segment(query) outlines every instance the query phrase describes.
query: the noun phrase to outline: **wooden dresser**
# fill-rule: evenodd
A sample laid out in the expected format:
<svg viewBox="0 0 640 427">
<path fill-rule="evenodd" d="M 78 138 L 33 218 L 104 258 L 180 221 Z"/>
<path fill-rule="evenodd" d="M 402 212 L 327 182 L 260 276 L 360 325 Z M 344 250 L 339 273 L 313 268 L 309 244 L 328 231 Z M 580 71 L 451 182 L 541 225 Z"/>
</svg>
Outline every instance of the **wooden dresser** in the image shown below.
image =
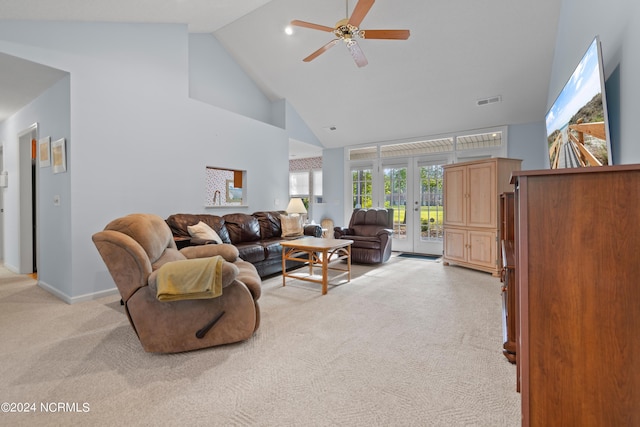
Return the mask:
<svg viewBox="0 0 640 427">
<path fill-rule="evenodd" d="M 518 332 L 517 359 L 522 401 L 523 426 L 640 426 L 640 164 L 572 169 L 514 172 L 515 196 L 516 268 L 518 286 Z"/>
<path fill-rule="evenodd" d="M 491 273 L 498 277 L 502 268 L 500 260 L 501 256 L 499 240 L 499 197 L 501 193 L 513 190 L 510 181 L 512 171 L 520 169 L 521 159 L 490 158 L 482 160 L 458 163 L 444 166 L 444 246 L 443 265 L 455 264 Z"/>
</svg>

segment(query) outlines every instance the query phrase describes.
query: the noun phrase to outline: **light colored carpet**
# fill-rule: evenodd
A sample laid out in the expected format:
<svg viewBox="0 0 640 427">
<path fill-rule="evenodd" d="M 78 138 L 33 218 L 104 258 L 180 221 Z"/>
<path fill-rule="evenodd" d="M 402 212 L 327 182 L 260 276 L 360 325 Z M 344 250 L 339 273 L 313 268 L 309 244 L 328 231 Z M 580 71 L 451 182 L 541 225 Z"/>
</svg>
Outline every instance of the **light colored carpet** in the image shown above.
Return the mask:
<svg viewBox="0 0 640 427">
<path fill-rule="evenodd" d="M 322 297 L 319 285 L 293 280 L 283 287 L 280 276 L 266 280 L 263 285 L 261 326 L 253 338 L 243 343 L 173 355 L 145 354 L 127 320 L 116 296 L 69 306 L 38 287 L 33 279 L 0 270 L 0 402 L 36 403 L 36 413 L 0 413 L 0 425 L 79 425 L 321 426 L 520 426 L 520 397 L 516 390 L 515 367 L 502 355 L 500 281 L 487 274 L 435 262 L 395 256 L 382 267 L 355 266 L 352 282 L 329 288 L 329 293 Z M 42 412 L 41 402 L 57 410 L 53 413 Z M 66 403 L 67 413 L 51 403 Z"/>
</svg>

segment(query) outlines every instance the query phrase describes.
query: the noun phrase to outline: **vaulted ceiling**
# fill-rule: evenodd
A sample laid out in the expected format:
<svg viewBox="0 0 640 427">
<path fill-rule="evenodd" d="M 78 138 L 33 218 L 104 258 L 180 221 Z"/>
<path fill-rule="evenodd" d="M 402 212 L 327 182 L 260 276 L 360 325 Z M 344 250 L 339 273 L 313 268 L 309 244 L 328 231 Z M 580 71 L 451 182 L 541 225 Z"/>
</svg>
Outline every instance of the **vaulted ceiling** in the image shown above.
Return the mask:
<svg viewBox="0 0 640 427">
<path fill-rule="evenodd" d="M 377 0 L 359 26 L 363 29 L 410 29 L 409 40 L 357 40 L 369 63 L 366 67 L 358 68 L 345 46 L 339 43 L 309 63 L 301 60 L 336 37 L 330 33 L 296 26 L 292 35 L 285 34 L 285 28 L 293 18 L 331 27 L 351 13 L 357 0 L 175 0 L 171 1 L 131 0 L 90 1 L 64 0 L 0 0 L 0 19 L 187 23 L 191 32 L 211 32 L 216 37 L 270 99 L 287 99 L 326 148 L 385 141 L 408 140 L 450 132 L 538 121 L 544 119 L 561 0 L 484 0 L 437 1 L 433 0 Z M 8 81 L 4 62 L 13 59 L 0 54 L 0 86 Z M 479 101 L 499 96 L 500 102 L 478 106 Z M 15 73 L 16 67 L 31 68 L 33 64 L 18 61 L 11 69 Z M 0 113 L 8 110 L 7 100 L 0 98 Z M 44 69 L 43 82 L 49 71 L 55 80 L 57 71 Z M 16 88 L 15 77 L 10 84 Z"/>
</svg>

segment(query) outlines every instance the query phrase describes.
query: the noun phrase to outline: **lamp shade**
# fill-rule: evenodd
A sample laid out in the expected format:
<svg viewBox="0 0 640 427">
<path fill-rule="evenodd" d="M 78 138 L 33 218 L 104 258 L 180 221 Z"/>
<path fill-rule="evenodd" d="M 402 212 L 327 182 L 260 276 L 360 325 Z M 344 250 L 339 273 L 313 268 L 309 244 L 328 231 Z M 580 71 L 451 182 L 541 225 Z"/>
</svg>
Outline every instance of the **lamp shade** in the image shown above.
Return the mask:
<svg viewBox="0 0 640 427">
<path fill-rule="evenodd" d="M 290 214 L 303 214 L 307 213 L 307 211 L 301 198 L 291 198 L 289 203 L 286 209 L 286 212 Z"/>
</svg>

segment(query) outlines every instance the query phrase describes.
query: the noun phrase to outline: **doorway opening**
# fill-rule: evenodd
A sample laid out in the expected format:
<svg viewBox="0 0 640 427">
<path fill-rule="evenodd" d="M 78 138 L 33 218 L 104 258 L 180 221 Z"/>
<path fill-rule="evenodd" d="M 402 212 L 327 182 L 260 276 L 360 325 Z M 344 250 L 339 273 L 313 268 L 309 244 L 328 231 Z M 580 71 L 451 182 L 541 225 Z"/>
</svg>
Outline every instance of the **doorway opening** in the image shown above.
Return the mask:
<svg viewBox="0 0 640 427">
<path fill-rule="evenodd" d="M 19 223 L 20 239 L 20 248 L 19 273 L 36 275 L 38 262 L 37 255 L 38 242 L 37 237 L 37 202 L 38 188 L 37 183 L 36 152 L 38 136 L 38 124 L 36 123 L 18 134 L 19 150 L 19 189 L 20 211 Z"/>
</svg>

